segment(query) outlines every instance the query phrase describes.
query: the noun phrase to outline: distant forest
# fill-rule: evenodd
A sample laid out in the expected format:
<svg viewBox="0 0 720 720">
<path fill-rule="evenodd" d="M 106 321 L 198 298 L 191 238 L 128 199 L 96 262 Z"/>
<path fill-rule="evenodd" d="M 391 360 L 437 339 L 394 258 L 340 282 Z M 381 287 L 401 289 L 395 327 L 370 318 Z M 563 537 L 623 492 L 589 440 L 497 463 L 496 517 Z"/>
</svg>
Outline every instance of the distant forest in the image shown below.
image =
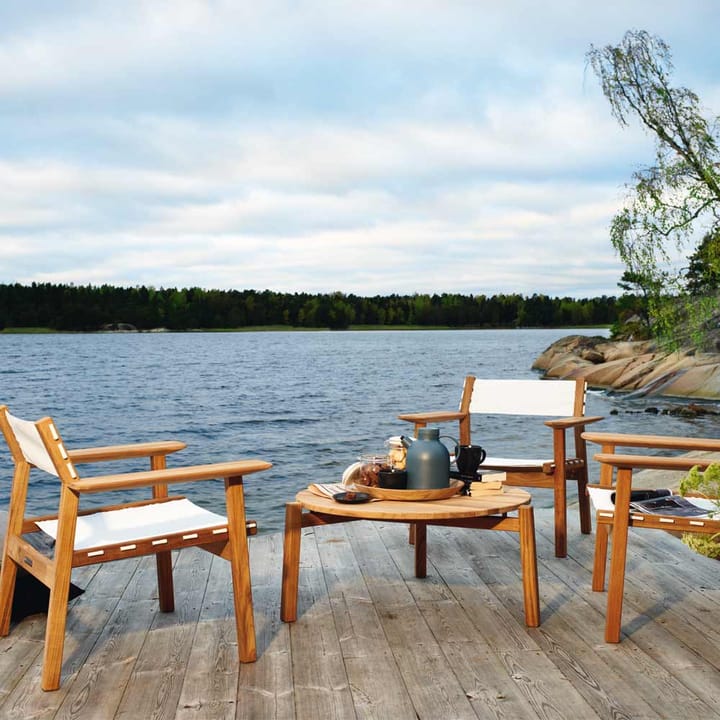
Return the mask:
<svg viewBox="0 0 720 720">
<path fill-rule="evenodd" d="M 253 290 L 157 289 L 149 287 L 84 286 L 34 283 L 28 286 L 17 284 L 0 285 L 0 328 L 42 327 L 60 331 L 95 331 L 123 324 L 142 330 L 165 328 L 170 330 L 225 329 L 278 325 L 291 327 L 345 329 L 351 326 L 443 326 L 461 328 L 564 327 L 612 324 L 617 318 L 616 298 L 611 296 L 586 299 L 552 298 L 538 293 L 528 297 L 517 294 L 483 295 L 433 294 L 396 295 L 365 297 L 337 292 L 328 294 L 286 293 Z"/>
</svg>

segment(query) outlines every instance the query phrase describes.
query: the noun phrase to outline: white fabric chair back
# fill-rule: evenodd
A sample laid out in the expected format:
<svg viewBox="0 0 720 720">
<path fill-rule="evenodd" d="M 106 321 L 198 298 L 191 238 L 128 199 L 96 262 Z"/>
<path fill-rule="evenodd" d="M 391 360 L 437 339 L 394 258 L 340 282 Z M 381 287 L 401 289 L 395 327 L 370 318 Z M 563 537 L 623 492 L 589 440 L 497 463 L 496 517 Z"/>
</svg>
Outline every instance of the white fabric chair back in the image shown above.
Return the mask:
<svg viewBox="0 0 720 720">
<path fill-rule="evenodd" d="M 8 412 L 6 416 L 11 427 L 25 459 L 28 463 L 41 469 L 57 477 L 58 473 L 52 460 L 44 445 L 37 428 L 34 422 L 23 420 L 13 416 Z"/>
<path fill-rule="evenodd" d="M 554 380 L 550 381 L 534 380 L 493 380 L 475 379 L 469 413 L 527 415 L 567 417 L 574 416 L 575 395 L 577 386 L 575 380 Z"/>
</svg>

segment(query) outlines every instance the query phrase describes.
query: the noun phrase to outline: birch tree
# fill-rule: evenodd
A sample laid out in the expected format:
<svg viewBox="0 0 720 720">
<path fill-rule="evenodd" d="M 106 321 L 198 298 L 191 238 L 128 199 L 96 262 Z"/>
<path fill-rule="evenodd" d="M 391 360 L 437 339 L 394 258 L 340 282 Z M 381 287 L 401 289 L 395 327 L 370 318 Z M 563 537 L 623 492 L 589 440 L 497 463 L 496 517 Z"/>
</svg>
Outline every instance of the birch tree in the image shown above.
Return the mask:
<svg viewBox="0 0 720 720">
<path fill-rule="evenodd" d="M 623 127 L 638 121 L 655 139 L 655 163 L 635 171 L 624 206 L 613 218 L 610 230 L 611 242 L 630 272 L 652 278 L 658 290 L 649 300 L 655 334 L 677 338 L 680 328 L 700 305 L 696 300 L 690 304 L 681 302 L 684 269 L 673 262 L 679 252 L 696 249 L 703 235 L 720 230 L 720 153 L 718 147 L 720 118 L 707 119 L 703 114 L 698 96 L 689 89 L 671 85 L 673 66 L 669 47 L 663 40 L 644 31 L 627 31 L 620 45 L 600 48 L 592 46 L 587 55 L 588 61 L 599 80 L 613 115 Z"/>
</svg>

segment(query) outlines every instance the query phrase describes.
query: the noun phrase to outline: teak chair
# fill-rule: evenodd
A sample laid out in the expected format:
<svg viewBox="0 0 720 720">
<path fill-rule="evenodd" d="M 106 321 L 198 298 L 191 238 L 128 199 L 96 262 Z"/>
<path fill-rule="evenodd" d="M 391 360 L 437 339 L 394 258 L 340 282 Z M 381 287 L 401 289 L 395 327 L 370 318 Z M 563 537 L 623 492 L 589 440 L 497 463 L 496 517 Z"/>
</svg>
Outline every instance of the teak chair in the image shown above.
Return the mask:
<svg viewBox="0 0 720 720">
<path fill-rule="evenodd" d="M 535 416 L 554 417 L 544 423 L 552 429 L 553 454 L 551 459 L 523 459 L 487 456 L 480 469 L 506 472 L 506 485 L 554 489 L 555 555 L 559 558 L 567 555 L 567 507 L 566 488 L 568 479 L 577 481 L 581 532 L 586 534 L 591 532 L 591 511 L 586 489 L 588 479 L 586 445 L 582 435 L 586 425 L 603 419 L 597 416 L 585 416 L 586 383 L 582 379 L 563 381 L 477 379 L 469 374 L 465 381 L 458 411 L 438 411 L 400 414 L 399 419 L 414 423 L 415 432 L 429 423 L 459 421 L 459 444 L 466 445 L 471 443 L 471 414 Z M 574 453 L 568 455 L 566 433 L 573 429 Z"/>
<path fill-rule="evenodd" d="M 175 609 L 170 551 L 195 545 L 231 561 L 239 660 L 244 663 L 256 660 L 256 651 L 242 476 L 270 468 L 271 464 L 261 460 L 247 460 L 167 469 L 166 455 L 186 447 L 184 443 L 171 441 L 75 450 L 66 449 L 51 417 L 33 423 L 13 417 L 4 406 L 0 406 L 0 425 L 15 464 L 3 558 L 0 573 L 0 636 L 8 635 L 17 568 L 21 566 L 50 589 L 41 684 L 42 690 L 56 690 L 60 684 L 71 568 L 145 555 L 156 554 L 160 611 L 167 612 Z M 182 496 L 168 496 L 168 483 L 224 478 L 227 518 L 200 508 Z M 32 468 L 38 468 L 60 478 L 59 513 L 41 517 L 24 517 Z M 74 466 L 78 463 L 142 457 L 150 457 L 151 469 L 146 471 L 81 478 Z M 150 487 L 154 498 L 81 511 L 78 503 L 84 494 Z M 40 552 L 32 543 L 33 534 L 42 531 L 56 540 L 51 558 Z"/>
<path fill-rule="evenodd" d="M 632 512 L 630 506 L 633 472 L 637 469 L 647 469 L 689 471 L 694 466 L 704 469 L 713 462 L 720 462 L 720 439 L 586 432 L 584 436 L 586 440 L 601 445 L 601 452 L 593 457 L 600 463 L 600 482 L 589 486 L 591 493 L 597 488 L 606 491 L 613 488 L 615 496 L 614 507 L 609 501 L 609 492 L 601 493 L 608 496 L 608 503 L 596 503 L 596 541 L 592 580 L 592 589 L 599 592 L 605 589 L 608 542 L 612 536 L 612 549 L 606 615 L 605 642 L 620 643 L 628 535 L 630 527 L 656 529 L 713 535 L 720 532 L 720 520 L 697 517 L 682 517 Z M 646 448 L 650 450 L 701 451 L 718 452 L 716 457 L 658 456 L 616 454 L 617 447 Z"/>
</svg>

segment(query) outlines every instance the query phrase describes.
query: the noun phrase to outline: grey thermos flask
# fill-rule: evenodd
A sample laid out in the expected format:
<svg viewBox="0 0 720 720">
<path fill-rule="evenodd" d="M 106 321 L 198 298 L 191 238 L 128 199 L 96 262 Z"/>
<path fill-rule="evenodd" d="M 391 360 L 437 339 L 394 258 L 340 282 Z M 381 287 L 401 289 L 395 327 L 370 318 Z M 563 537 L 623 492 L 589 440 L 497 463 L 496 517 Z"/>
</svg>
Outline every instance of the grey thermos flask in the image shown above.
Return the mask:
<svg viewBox="0 0 720 720">
<path fill-rule="evenodd" d="M 445 488 L 449 486 L 450 459 L 448 449 L 440 442 L 439 428 L 422 428 L 417 430 L 417 437 L 408 447 L 406 460 L 407 482 L 408 489 L 432 489 Z"/>
</svg>

